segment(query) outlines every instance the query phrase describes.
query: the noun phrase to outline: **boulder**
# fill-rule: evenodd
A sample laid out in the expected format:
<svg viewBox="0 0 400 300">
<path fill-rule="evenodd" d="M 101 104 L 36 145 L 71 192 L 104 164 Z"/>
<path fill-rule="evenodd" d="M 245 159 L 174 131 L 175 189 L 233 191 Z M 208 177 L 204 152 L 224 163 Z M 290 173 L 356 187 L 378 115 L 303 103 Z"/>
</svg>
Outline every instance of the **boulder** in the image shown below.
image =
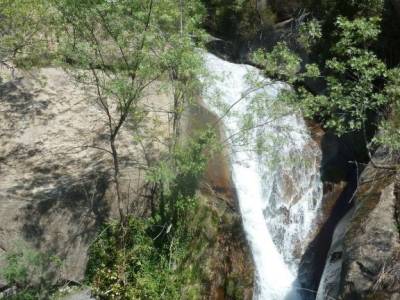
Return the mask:
<svg viewBox="0 0 400 300">
<path fill-rule="evenodd" d="M 351 209 L 341 220 L 336 227 L 332 238 L 332 242 L 328 253 L 326 262 L 322 276 L 320 282 L 317 294 L 316 300 L 325 300 L 338 295 L 339 291 L 339 285 L 343 261 L 343 243 L 347 230 L 347 228 L 352 217 L 355 209 Z"/>
</svg>

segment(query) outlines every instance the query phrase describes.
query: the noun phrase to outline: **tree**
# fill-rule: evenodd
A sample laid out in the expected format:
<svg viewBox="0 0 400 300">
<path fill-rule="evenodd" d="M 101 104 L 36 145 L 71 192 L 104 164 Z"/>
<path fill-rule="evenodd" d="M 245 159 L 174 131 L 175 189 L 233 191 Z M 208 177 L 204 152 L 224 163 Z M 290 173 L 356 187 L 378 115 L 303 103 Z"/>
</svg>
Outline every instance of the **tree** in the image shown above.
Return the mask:
<svg viewBox="0 0 400 300">
<path fill-rule="evenodd" d="M 168 78 L 167 87 L 171 89 L 173 97 L 172 118 L 172 124 L 173 132 L 171 141 L 170 150 L 172 151 L 176 142 L 179 138 L 180 134 L 180 122 L 183 111 L 187 104 L 193 103 L 196 97 L 200 94 L 201 84 L 199 77 L 205 75 L 202 56 L 197 47 L 201 47 L 204 37 L 204 33 L 200 26 L 204 13 L 204 9 L 199 1 L 188 1 L 180 0 L 178 1 L 162 1 L 156 6 L 157 22 L 158 28 L 163 28 L 162 33 L 159 37 L 162 41 L 160 47 L 160 60 Z"/>
<path fill-rule="evenodd" d="M 254 0 L 245 1 L 243 0 L 203 0 L 208 10 L 208 17 L 206 25 L 214 34 L 233 40 L 239 39 L 244 40 L 253 39 L 262 30 L 272 25 L 276 21 L 276 16 L 269 2 L 266 5 L 264 1 Z"/>
<path fill-rule="evenodd" d="M 158 1 L 134 0 L 108 1 L 104 0 L 90 1 L 64 0 L 65 1 L 53 1 L 63 20 L 63 30 L 60 35 L 61 44 L 67 67 L 73 66 L 73 73 L 78 80 L 95 88 L 97 95 L 97 102 L 107 118 L 109 150 L 113 160 L 113 181 L 115 186 L 121 220 L 125 219 L 124 201 L 119 180 L 120 170 L 120 159 L 118 151 L 118 137 L 121 129 L 128 120 L 132 128 L 138 129 L 145 120 L 148 113 L 141 103 L 147 88 L 157 81 L 164 81 L 169 78 L 167 89 L 173 88 L 174 104 L 171 112 L 173 116 L 174 141 L 179 134 L 180 117 L 186 102 L 194 97 L 197 86 L 195 76 L 202 65 L 200 55 L 195 49 L 196 45 L 195 39 L 201 34 L 197 27 L 201 19 L 201 7 L 197 1 L 168 0 Z M 133 134 L 139 139 L 143 138 L 137 129 Z"/>
<path fill-rule="evenodd" d="M 154 2 L 150 1 L 136 1 L 124 0 L 115 2 L 103 1 L 83 1 L 68 0 L 55 3 L 65 23 L 65 34 L 62 36 L 64 55 L 80 69 L 74 73 L 78 79 L 85 83 L 95 87 L 97 95 L 96 101 L 107 117 L 109 151 L 113 160 L 113 178 L 121 221 L 124 222 L 125 212 L 119 177 L 120 173 L 120 159 L 117 147 L 118 136 L 123 125 L 129 119 L 135 129 L 142 122 L 145 115 L 139 104 L 147 87 L 161 76 L 159 66 L 154 61 L 152 50 L 156 45 L 156 36 L 152 25 Z"/>
<path fill-rule="evenodd" d="M 46 1 L 36 0 L 23 0 L 19 1 L 7 0 L 0 0 L 0 64 L 12 69 L 17 59 L 29 56 L 33 59 L 38 57 L 48 44 L 47 34 L 48 32 L 48 26 L 46 26 L 50 21 L 48 7 Z"/>
<path fill-rule="evenodd" d="M 348 132 L 362 129 L 370 113 L 374 112 L 388 103 L 388 99 L 385 95 L 382 85 L 387 78 L 387 67 L 368 47 L 376 41 L 380 32 L 379 28 L 380 18 L 361 18 L 351 21 L 339 16 L 336 22 L 338 41 L 336 45 L 331 48 L 331 57 L 325 61 L 326 87 L 324 94 L 316 96 L 302 88 L 298 90 L 304 105 L 304 110 L 309 117 L 318 114 L 324 121 L 325 126 L 333 129 L 340 135 Z"/>
<path fill-rule="evenodd" d="M 258 63 L 264 66 L 264 70 L 267 76 L 291 83 L 294 88 L 283 90 L 280 98 L 300 108 L 306 117 L 315 118 L 321 121 L 324 127 L 333 131 L 339 136 L 351 132 L 359 132 L 363 133 L 369 156 L 375 167 L 394 169 L 393 166 L 380 166 L 374 163 L 369 148 L 366 132 L 367 123 L 371 123 L 371 117 L 378 115 L 382 120 L 387 117 L 388 108 L 392 107 L 396 111 L 397 104 L 400 98 L 400 92 L 397 88 L 399 69 L 389 69 L 383 61 L 371 50 L 372 46 L 378 39 L 380 32 L 380 19 L 376 17 L 368 18 L 358 18 L 351 20 L 339 16 L 335 24 L 336 28 L 334 35 L 338 42 L 328 50 L 328 56 L 320 65 L 314 64 L 308 64 L 303 67 L 300 57 L 291 51 L 286 44 L 280 43 L 269 53 L 259 51 L 255 53 L 254 58 Z M 393 122 L 383 122 L 379 129 L 380 133 L 374 140 L 389 145 L 395 145 L 393 131 L 395 127 Z M 317 79 L 323 87 L 319 91 L 311 90 L 309 83 Z"/>
<path fill-rule="evenodd" d="M 265 72 L 269 76 L 290 82 L 294 85 L 294 94 L 289 95 L 285 93 L 285 97 L 301 107 L 306 117 L 318 117 L 326 128 L 334 130 L 338 135 L 362 129 L 370 114 L 377 111 L 390 103 L 390 99 L 387 95 L 384 87 L 388 81 L 388 70 L 384 62 L 377 57 L 369 48 L 377 39 L 380 32 L 379 26 L 380 18 L 358 18 L 352 21 L 342 17 L 337 17 L 335 34 L 338 42 L 329 50 L 330 56 L 322 64 L 322 69 L 315 64 L 309 64 L 301 69 L 301 59 L 295 54 L 283 43 L 278 44 L 272 52 L 267 54 L 260 51 L 255 55 L 256 61 L 265 67 Z M 316 93 L 309 89 L 305 81 L 314 79 L 322 79 L 326 87 L 321 91 Z"/>
</svg>

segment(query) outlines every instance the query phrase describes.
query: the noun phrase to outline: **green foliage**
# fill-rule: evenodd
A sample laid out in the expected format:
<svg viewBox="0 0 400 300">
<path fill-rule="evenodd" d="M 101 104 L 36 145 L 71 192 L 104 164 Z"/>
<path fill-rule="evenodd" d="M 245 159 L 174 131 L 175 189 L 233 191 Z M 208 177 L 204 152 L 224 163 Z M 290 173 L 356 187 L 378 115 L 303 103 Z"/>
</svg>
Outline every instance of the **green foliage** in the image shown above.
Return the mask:
<svg viewBox="0 0 400 300">
<path fill-rule="evenodd" d="M 110 152 L 114 163 L 114 172 L 113 179 L 118 199 L 120 218 L 124 219 L 126 210 L 119 184 L 119 154 L 115 145 L 121 128 L 128 120 L 134 129 L 134 139 L 138 142 L 147 137 L 148 131 L 140 130 L 149 113 L 143 102 L 151 86 L 153 89 L 156 81 L 168 78 L 168 91 L 172 90 L 174 98 L 173 117 L 173 126 L 174 130 L 170 147 L 173 148 L 179 133 L 180 117 L 186 103 L 193 99 L 198 88 L 198 84 L 195 78 L 202 68 L 202 61 L 200 53 L 194 49 L 200 45 L 203 33 L 198 27 L 202 17 L 202 7 L 198 1 L 163 0 L 159 1 L 136 0 L 108 1 L 89 1 L 66 0 L 53 2 L 63 21 L 61 26 L 64 30 L 60 32 L 60 50 L 65 58 L 65 65 L 81 83 L 93 87 L 97 94 L 96 101 L 107 117 Z M 118 114 L 112 112 L 117 107 Z"/>
<path fill-rule="evenodd" d="M 172 149 L 179 138 L 180 132 L 180 120 L 185 107 L 189 103 L 193 103 L 201 90 L 201 82 L 197 79 L 205 76 L 205 70 L 203 67 L 203 58 L 198 49 L 202 47 L 206 36 L 200 26 L 205 12 L 203 7 L 199 1 L 168 1 L 160 2 L 156 7 L 157 11 L 155 13 L 160 28 L 163 28 L 163 34 L 159 35 L 161 41 L 159 45 L 159 57 L 162 70 L 166 73 L 168 80 L 166 85 L 168 93 L 172 90 L 174 103 L 173 106 L 173 136 L 170 142 L 170 146 Z"/>
<path fill-rule="evenodd" d="M 145 221 L 129 218 L 128 224 L 123 227 L 117 223 L 108 224 L 97 241 L 92 245 L 90 253 L 90 258 L 87 271 L 88 278 L 91 282 L 95 294 L 103 299 L 157 299 L 161 294 L 167 299 L 177 299 L 179 294 L 179 285 L 172 269 L 168 266 L 168 262 L 162 252 L 153 245 L 153 240 L 147 232 L 149 230 L 149 226 Z M 124 236 L 123 241 L 120 236 Z"/>
<path fill-rule="evenodd" d="M 200 87 L 196 78 L 202 71 L 203 61 L 197 47 L 201 47 L 204 33 L 200 28 L 204 10 L 199 1 L 162 0 L 164 1 L 128 0 L 114 2 L 104 1 L 89 2 L 72 0 L 54 2 L 63 21 L 60 32 L 60 50 L 65 58 L 67 67 L 72 63 L 81 69 L 73 71 L 79 81 L 96 87 L 100 105 L 107 114 L 113 102 L 121 112 L 121 117 L 110 124 L 110 136 L 116 136 L 121 125 L 129 116 L 133 124 L 139 125 L 146 118 L 146 113 L 140 105 L 147 91 L 147 87 L 157 80 L 168 78 L 167 87 L 168 91 L 172 89 L 174 97 L 174 127 L 177 127 L 185 104 L 193 100 Z M 135 138 L 140 139 L 138 131 Z"/>
<path fill-rule="evenodd" d="M 322 37 L 322 30 L 321 25 L 319 21 L 315 19 L 312 19 L 306 22 L 305 22 L 300 25 L 299 32 L 298 41 L 301 46 L 308 51 L 312 51 L 311 50 Z"/>
<path fill-rule="evenodd" d="M 192 218 L 197 206 L 197 199 L 195 194 L 199 178 L 203 172 L 210 152 L 210 147 L 214 142 L 214 135 L 210 130 L 177 148 L 170 166 L 162 162 L 149 173 L 149 180 L 154 183 L 161 184 L 160 205 L 151 219 L 141 220 L 130 217 L 127 224 L 123 226 L 119 223 L 111 223 L 106 226 L 91 248 L 87 272 L 87 276 L 93 287 L 95 293 L 103 299 L 181 299 L 184 295 L 190 299 L 195 299 L 200 295 L 199 286 L 192 283 L 200 278 L 194 269 L 185 267 L 185 259 L 190 253 L 189 244 L 196 238 L 187 224 Z"/>
<path fill-rule="evenodd" d="M 189 231 L 189 226 L 181 227 L 173 233 L 166 228 L 161 226 L 152 219 L 148 220 L 142 220 L 129 216 L 127 224 L 122 227 L 120 223 L 111 223 L 107 225 L 91 248 L 87 271 L 87 277 L 92 287 L 93 293 L 101 299 L 198 299 L 201 294 L 200 284 L 195 284 L 201 279 L 196 268 L 187 267 L 186 260 L 191 254 L 190 243 L 197 238 Z M 159 243 L 160 234 L 167 235 L 163 243 Z M 195 209 L 187 215 L 193 218 Z M 190 222 L 191 218 L 185 221 Z"/>
<path fill-rule="evenodd" d="M 385 0 L 369 0 L 363 1 L 349 0 L 304 0 L 304 4 L 308 11 L 310 11 L 312 16 L 318 19 L 320 23 L 322 35 L 313 49 L 312 55 L 316 58 L 320 59 L 321 64 L 325 59 L 330 58 L 331 49 L 338 42 L 337 29 L 337 22 L 339 17 L 343 17 L 349 20 L 356 20 L 360 18 L 383 18 L 385 14 L 384 6 Z M 378 47 L 381 45 L 377 43 L 374 47 Z M 383 35 L 387 35 L 385 31 Z"/>
<path fill-rule="evenodd" d="M 372 142 L 378 145 L 384 145 L 390 149 L 396 151 L 400 150 L 400 69 L 396 68 L 388 71 L 388 81 L 385 87 L 386 96 L 389 100 L 391 104 L 391 110 L 389 113 L 387 118 L 382 120 L 379 126 L 379 132 L 374 138 Z"/>
<path fill-rule="evenodd" d="M 369 18 L 358 18 L 351 21 L 346 18 L 342 17 L 338 17 L 336 23 L 336 29 L 335 34 L 339 37 L 338 41 L 337 46 L 332 48 L 332 54 L 339 55 L 344 52 L 348 55 L 352 55 L 352 52 L 356 51 L 360 48 L 364 50 L 368 48 L 374 42 L 376 42 L 380 33 L 380 25 L 381 19 L 377 17 Z"/>
<path fill-rule="evenodd" d="M 48 299 L 53 289 L 53 285 L 56 284 L 56 279 L 55 274 L 61 266 L 61 262 L 58 257 L 39 252 L 24 244 L 18 243 L 13 250 L 7 252 L 5 255 L 6 266 L 0 271 L 1 276 L 6 280 L 9 285 L 17 286 L 17 294 L 11 298 L 14 300 L 43 299 Z"/>
<path fill-rule="evenodd" d="M 337 43 L 331 50 L 332 58 L 325 61 L 325 70 L 327 87 L 324 94 L 315 96 L 303 89 L 300 89 L 302 100 L 305 104 L 305 111 L 307 116 L 312 116 L 316 114 L 324 119 L 325 126 L 333 129 L 340 135 L 350 131 L 354 131 L 363 128 L 369 114 L 389 102 L 382 89 L 377 83 L 386 79 L 386 65 L 371 51 L 367 49 L 368 45 L 377 39 L 379 32 L 379 19 L 358 19 L 351 21 L 340 17 L 337 21 L 337 34 L 339 38 Z"/>
<path fill-rule="evenodd" d="M 385 63 L 381 60 L 368 47 L 377 40 L 380 32 L 379 26 L 380 18 L 358 18 L 352 21 L 340 16 L 336 22 L 335 35 L 337 39 L 336 45 L 332 46 L 329 52 L 330 57 L 324 61 L 322 71 L 314 64 L 306 65 L 305 70 L 300 72 L 300 60 L 284 43 L 279 43 L 271 53 L 265 54 L 259 62 L 265 67 L 266 75 L 295 84 L 296 97 L 287 97 L 299 103 L 306 117 L 317 117 L 322 120 L 325 127 L 332 129 L 339 135 L 362 129 L 370 114 L 377 111 L 391 102 L 386 90 L 388 70 Z M 326 87 L 321 93 L 315 94 L 309 91 L 306 87 L 304 79 L 320 79 L 322 74 Z"/>
<path fill-rule="evenodd" d="M 385 0 L 365 0 L 361 1 L 353 0 L 309 0 L 304 0 L 304 4 L 322 20 L 327 23 L 334 21 L 339 15 L 345 16 L 350 18 L 363 17 L 370 17 L 381 16 L 384 9 Z"/>
<path fill-rule="evenodd" d="M 118 179 L 118 156 L 113 143 L 127 118 L 135 130 L 133 134 L 136 141 L 143 139 L 142 123 L 148 115 L 141 102 L 145 96 L 149 85 L 156 81 L 168 79 L 167 89 L 173 91 L 175 103 L 173 109 L 178 123 L 186 103 L 193 101 L 202 85 L 195 78 L 204 71 L 200 52 L 195 49 L 201 47 L 204 33 L 199 26 L 203 18 L 204 10 L 199 1 L 163 0 L 159 1 L 133 0 L 110 1 L 106 0 L 86 1 L 73 0 L 29 1 L 0 0 L 0 36 L 2 40 L 0 46 L 0 62 L 4 63 L 10 59 L 20 67 L 41 66 L 58 56 L 64 66 L 80 82 L 95 89 L 98 102 L 108 118 L 110 145 L 116 167 L 115 174 Z M 214 140 L 214 134 L 208 131 L 194 140 L 187 141 L 184 145 L 174 143 L 165 159 L 149 176 L 160 189 L 160 206 L 152 219 L 147 221 L 130 218 L 120 224 L 110 224 L 94 244 L 88 270 L 88 276 L 93 282 L 96 293 L 105 298 L 140 299 L 177 299 L 192 278 L 185 270 L 176 270 L 187 251 L 184 246 L 190 238 L 190 233 L 183 224 L 196 204 L 195 190 L 207 160 L 206 150 Z M 24 261 L 25 254 L 10 257 L 6 277 L 20 286 L 34 287 L 32 297 L 36 297 L 36 285 L 30 283 L 30 269 L 37 265 L 34 260 Z M 48 50 L 50 40 L 55 43 L 49 56 L 43 56 L 40 49 Z M 185 289 L 185 294 L 192 298 L 200 293 Z M 23 294 L 22 299 L 28 299 L 28 294 Z"/>
<path fill-rule="evenodd" d="M 0 12 L 1 16 L 0 21 L 0 63 L 9 65 L 14 61 L 19 65 L 19 61 L 23 62 L 19 66 L 27 67 L 34 65 L 38 62 L 43 60 L 42 56 L 47 56 L 48 43 L 50 42 L 49 31 L 49 27 L 51 20 L 48 2 L 40 0 L 23 0 L 19 1 L 7 0 L 0 0 Z"/>
<path fill-rule="evenodd" d="M 182 220 L 184 220 L 186 212 L 192 208 L 194 204 L 195 195 L 198 185 L 199 180 L 202 175 L 207 163 L 208 159 L 216 148 L 216 137 L 213 130 L 209 129 L 204 132 L 199 133 L 199 135 L 189 139 L 182 145 L 177 145 L 170 159 L 161 162 L 152 168 L 148 174 L 148 181 L 159 186 L 159 197 L 160 207 L 158 211 L 154 216 L 158 222 L 170 224 L 174 226 Z"/>
<path fill-rule="evenodd" d="M 255 63 L 264 67 L 265 74 L 269 77 L 284 81 L 293 82 L 300 69 L 301 60 L 298 55 L 291 51 L 284 42 L 279 42 L 273 49 L 272 51 L 267 53 L 260 49 L 254 53 L 252 58 Z"/>
</svg>

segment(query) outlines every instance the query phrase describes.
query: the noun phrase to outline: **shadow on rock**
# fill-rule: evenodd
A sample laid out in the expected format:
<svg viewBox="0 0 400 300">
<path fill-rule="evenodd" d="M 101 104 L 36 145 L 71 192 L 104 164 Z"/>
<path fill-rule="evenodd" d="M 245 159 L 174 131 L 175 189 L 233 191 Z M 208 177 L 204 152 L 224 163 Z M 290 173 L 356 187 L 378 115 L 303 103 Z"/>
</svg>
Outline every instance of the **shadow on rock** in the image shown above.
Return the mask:
<svg viewBox="0 0 400 300">
<path fill-rule="evenodd" d="M 91 172 L 81 177 L 79 181 L 75 178 L 64 176 L 58 179 L 54 185 L 50 188 L 35 192 L 31 203 L 24 208 L 22 214 L 18 217 L 18 221 L 22 226 L 22 232 L 25 239 L 40 249 L 45 249 L 47 252 L 55 254 L 63 260 L 72 255 L 73 259 L 80 260 L 74 255 L 80 255 L 85 256 L 86 253 L 80 253 L 95 237 L 101 225 L 107 219 L 110 209 L 105 197 L 105 193 L 108 186 L 109 178 L 108 174 L 99 170 L 91 170 Z M 46 174 L 38 173 L 31 182 L 31 190 L 43 185 L 43 181 L 47 180 Z M 79 257 L 84 260 L 87 258 Z M 25 189 L 29 189 L 25 185 Z"/>
<path fill-rule="evenodd" d="M 26 116 L 30 114 L 32 115 L 34 114 L 39 115 L 45 110 L 46 110 L 49 104 L 48 100 L 39 100 L 34 98 L 34 94 L 25 91 L 19 88 L 19 86 L 22 86 L 22 77 L 2 84 L 0 82 L 0 98 L 2 102 L 8 105 L 7 113 L 15 113 Z"/>
</svg>

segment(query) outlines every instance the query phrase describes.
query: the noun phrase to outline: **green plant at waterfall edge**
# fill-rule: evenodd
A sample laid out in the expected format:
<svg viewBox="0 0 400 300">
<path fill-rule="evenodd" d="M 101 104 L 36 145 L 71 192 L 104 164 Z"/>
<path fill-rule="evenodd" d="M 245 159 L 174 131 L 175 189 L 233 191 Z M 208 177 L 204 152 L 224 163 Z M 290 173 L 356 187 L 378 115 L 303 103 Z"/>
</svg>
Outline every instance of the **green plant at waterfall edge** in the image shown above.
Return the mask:
<svg viewBox="0 0 400 300">
<path fill-rule="evenodd" d="M 206 165 L 208 158 L 212 153 L 215 143 L 215 134 L 210 129 L 181 145 L 178 145 L 170 161 L 163 161 L 151 171 L 148 178 L 149 182 L 157 185 L 157 192 L 155 201 L 158 205 L 154 210 L 151 218 L 142 219 L 129 216 L 126 226 L 121 226 L 121 222 L 112 222 L 106 225 L 101 233 L 90 249 L 90 257 L 87 269 L 87 279 L 93 288 L 93 292 L 102 299 L 181 299 L 183 294 L 189 299 L 197 299 L 201 294 L 201 288 L 199 270 L 190 262 L 191 246 L 198 238 L 196 234 L 198 228 L 190 226 L 195 217 L 198 207 L 196 192 L 198 183 Z"/>
<path fill-rule="evenodd" d="M 368 18 L 358 18 L 351 20 L 339 16 L 336 21 L 334 34 L 337 40 L 336 44 L 329 49 L 329 56 L 320 66 L 316 64 L 307 64 L 303 69 L 300 57 L 290 50 L 286 43 L 279 43 L 269 54 L 259 50 L 253 55 L 253 59 L 263 67 L 267 76 L 288 82 L 293 85 L 293 89 L 286 89 L 281 92 L 280 98 L 300 108 L 306 117 L 315 118 L 321 121 L 324 127 L 333 130 L 338 136 L 351 132 L 365 130 L 365 124 L 374 113 L 384 115 L 385 109 L 399 100 L 400 92 L 397 86 L 399 69 L 389 69 L 386 65 L 370 48 L 372 44 L 376 42 L 380 33 L 380 19 L 376 17 Z M 325 87 L 316 93 L 309 88 L 309 82 L 318 82 Z M 388 141 L 388 138 L 381 138 L 380 141 Z M 383 134 L 391 130 L 385 130 Z"/>
</svg>

